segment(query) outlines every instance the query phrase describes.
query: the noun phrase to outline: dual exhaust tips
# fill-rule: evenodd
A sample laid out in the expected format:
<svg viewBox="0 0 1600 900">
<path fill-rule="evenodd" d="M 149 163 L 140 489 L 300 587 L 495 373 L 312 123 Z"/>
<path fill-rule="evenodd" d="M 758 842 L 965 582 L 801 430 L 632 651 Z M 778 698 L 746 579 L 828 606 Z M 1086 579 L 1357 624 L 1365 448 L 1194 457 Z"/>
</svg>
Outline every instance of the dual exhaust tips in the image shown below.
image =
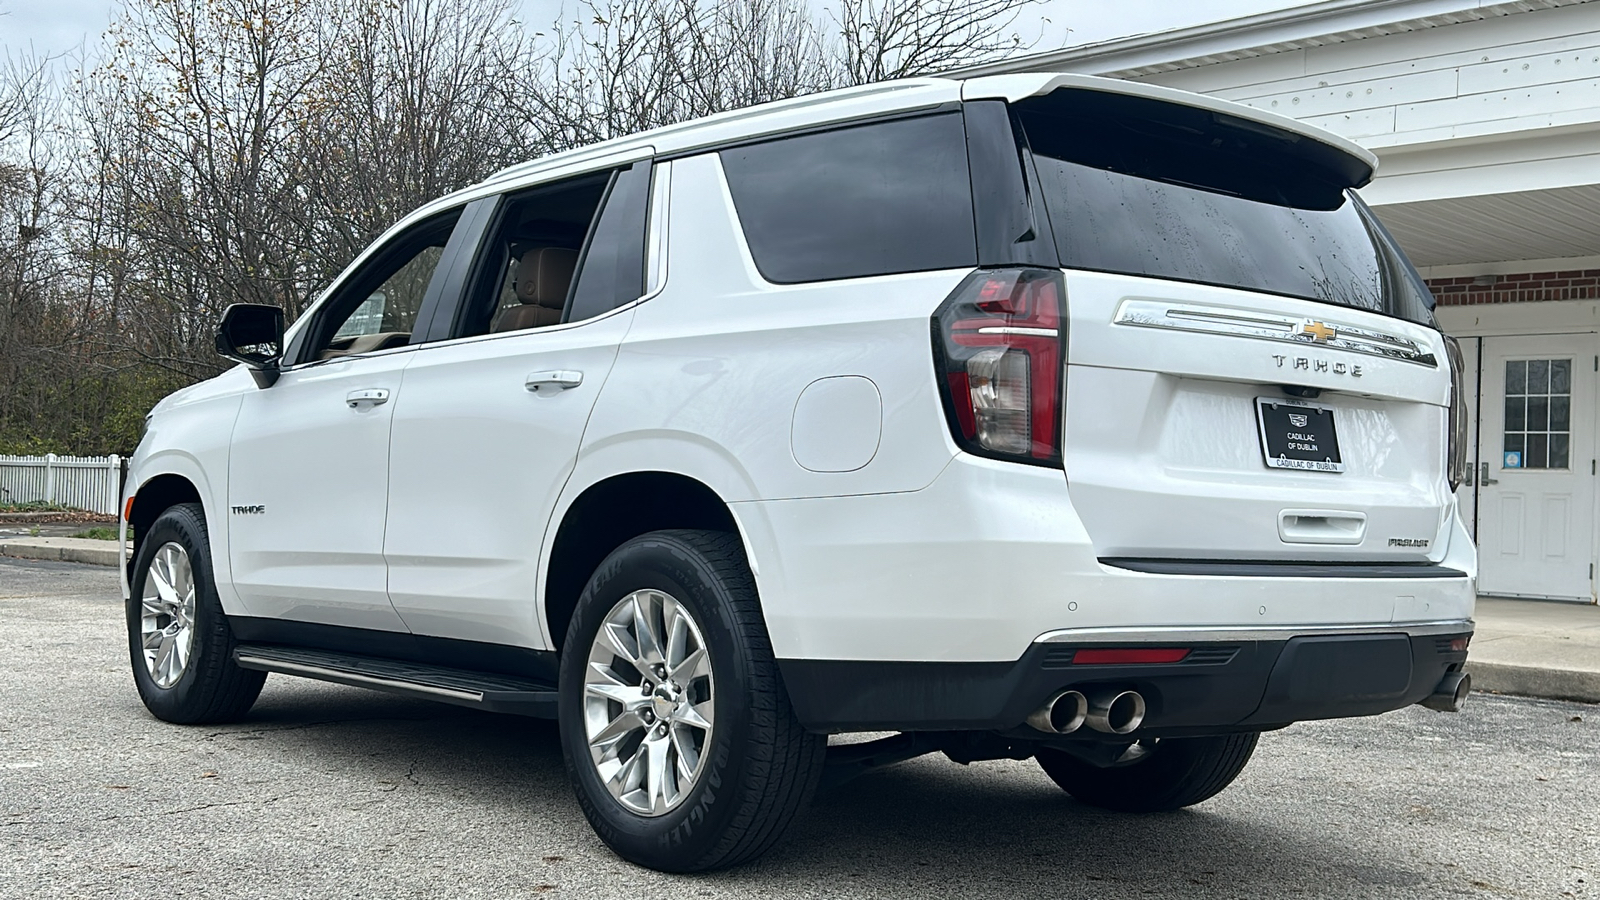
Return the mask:
<svg viewBox="0 0 1600 900">
<path fill-rule="evenodd" d="M 1136 730 L 1142 723 L 1146 713 L 1146 701 L 1137 691 L 1112 688 L 1095 688 L 1086 693 L 1075 690 L 1062 691 L 1028 717 L 1026 722 L 1036 730 L 1057 734 L 1069 734 L 1086 725 L 1091 729 L 1102 733 L 1122 735 Z"/>
</svg>

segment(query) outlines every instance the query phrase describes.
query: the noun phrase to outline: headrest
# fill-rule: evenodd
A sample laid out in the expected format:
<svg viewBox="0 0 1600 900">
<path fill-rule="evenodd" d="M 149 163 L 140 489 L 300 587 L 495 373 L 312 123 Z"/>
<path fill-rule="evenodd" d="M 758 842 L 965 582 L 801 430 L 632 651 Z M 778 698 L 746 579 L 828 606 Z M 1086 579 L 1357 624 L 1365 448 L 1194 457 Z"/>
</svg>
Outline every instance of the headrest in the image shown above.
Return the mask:
<svg viewBox="0 0 1600 900">
<path fill-rule="evenodd" d="M 577 253 L 569 248 L 541 247 L 525 251 L 519 262 L 515 287 L 518 300 L 523 304 L 559 310 L 563 307 L 576 265 Z"/>
</svg>

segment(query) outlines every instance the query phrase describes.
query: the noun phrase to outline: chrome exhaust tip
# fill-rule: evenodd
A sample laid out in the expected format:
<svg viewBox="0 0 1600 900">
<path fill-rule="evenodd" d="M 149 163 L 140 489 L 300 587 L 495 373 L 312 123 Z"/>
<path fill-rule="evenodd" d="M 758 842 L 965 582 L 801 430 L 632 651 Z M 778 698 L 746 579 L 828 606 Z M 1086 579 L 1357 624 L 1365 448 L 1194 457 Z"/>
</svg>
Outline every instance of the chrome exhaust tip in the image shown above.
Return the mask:
<svg viewBox="0 0 1600 900">
<path fill-rule="evenodd" d="M 1026 722 L 1037 730 L 1058 734 L 1067 734 L 1075 731 L 1084 724 L 1088 709 L 1087 698 L 1077 690 L 1067 690 L 1059 693 L 1027 718 Z"/>
<path fill-rule="evenodd" d="M 1462 709 L 1471 690 L 1471 679 L 1469 674 L 1462 672 L 1447 673 L 1435 689 L 1434 693 L 1420 701 L 1419 705 L 1439 711 L 1448 712 L 1458 712 Z"/>
<path fill-rule="evenodd" d="M 1121 735 L 1130 733 L 1140 727 L 1146 714 L 1146 703 L 1142 695 L 1135 691 L 1110 688 L 1091 692 L 1088 696 L 1088 710 L 1084 721 L 1091 729 L 1104 733 Z"/>
</svg>

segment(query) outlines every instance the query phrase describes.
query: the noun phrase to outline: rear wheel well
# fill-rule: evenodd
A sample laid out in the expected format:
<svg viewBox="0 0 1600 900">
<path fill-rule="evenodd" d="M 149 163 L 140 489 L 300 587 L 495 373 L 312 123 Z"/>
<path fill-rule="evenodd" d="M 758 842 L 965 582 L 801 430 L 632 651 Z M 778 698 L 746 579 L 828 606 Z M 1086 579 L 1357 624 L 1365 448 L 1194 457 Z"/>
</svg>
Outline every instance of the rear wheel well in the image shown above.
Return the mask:
<svg viewBox="0 0 1600 900">
<path fill-rule="evenodd" d="M 162 513 L 173 506 L 184 503 L 202 503 L 197 487 L 181 475 L 164 474 L 155 477 L 139 486 L 127 521 L 133 532 L 133 558 L 138 556 L 139 542 Z"/>
<path fill-rule="evenodd" d="M 587 488 L 567 510 L 552 545 L 550 566 L 546 579 L 545 614 L 554 649 L 560 650 L 580 594 L 593 572 L 611 551 L 633 537 L 663 529 L 698 529 L 738 533 L 736 522 L 725 503 L 711 488 L 693 478 L 665 472 L 642 472 L 616 476 Z"/>
</svg>

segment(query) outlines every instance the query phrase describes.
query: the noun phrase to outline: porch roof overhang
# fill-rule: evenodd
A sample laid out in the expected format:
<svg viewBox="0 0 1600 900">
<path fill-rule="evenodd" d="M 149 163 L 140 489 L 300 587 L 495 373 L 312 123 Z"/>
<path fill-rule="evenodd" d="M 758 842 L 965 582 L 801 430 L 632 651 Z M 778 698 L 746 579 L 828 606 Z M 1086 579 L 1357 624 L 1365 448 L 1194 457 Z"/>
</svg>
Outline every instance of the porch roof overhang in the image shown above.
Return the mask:
<svg viewBox="0 0 1600 900">
<path fill-rule="evenodd" d="M 1162 73 L 1363 39 L 1582 3 L 1588 0 L 1327 0 L 1317 3 L 1190 27 L 1143 34 L 1013 58 L 947 73 L 954 78 L 1031 71 L 1058 71 L 1134 79 Z"/>
</svg>

